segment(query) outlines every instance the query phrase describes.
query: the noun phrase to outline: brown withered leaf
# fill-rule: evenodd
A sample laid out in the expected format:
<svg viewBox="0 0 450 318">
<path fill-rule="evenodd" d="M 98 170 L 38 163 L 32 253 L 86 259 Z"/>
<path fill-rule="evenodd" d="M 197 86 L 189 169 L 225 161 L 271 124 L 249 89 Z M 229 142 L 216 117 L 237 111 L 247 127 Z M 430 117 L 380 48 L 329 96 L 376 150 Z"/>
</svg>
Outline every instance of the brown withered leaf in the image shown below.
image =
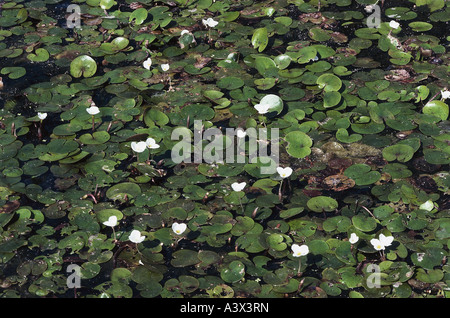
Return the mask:
<svg viewBox="0 0 450 318">
<path fill-rule="evenodd" d="M 330 190 L 338 191 L 342 191 L 346 190 L 355 186 L 355 181 L 352 179 L 346 176 L 341 174 L 336 174 L 338 175 L 332 175 L 325 178 L 322 183 L 324 187 Z"/>
<path fill-rule="evenodd" d="M 8 202 L 0 208 L 0 213 L 11 213 L 16 210 L 20 207 L 20 202 L 16 200 Z"/>
</svg>

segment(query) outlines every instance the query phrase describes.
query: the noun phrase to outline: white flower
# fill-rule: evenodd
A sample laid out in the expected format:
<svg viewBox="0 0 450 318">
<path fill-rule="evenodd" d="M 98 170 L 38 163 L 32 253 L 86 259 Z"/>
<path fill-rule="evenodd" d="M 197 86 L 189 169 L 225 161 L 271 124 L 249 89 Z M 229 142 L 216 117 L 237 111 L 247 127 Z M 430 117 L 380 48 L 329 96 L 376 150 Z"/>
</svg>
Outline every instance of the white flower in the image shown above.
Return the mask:
<svg viewBox="0 0 450 318">
<path fill-rule="evenodd" d="M 394 237 L 392 236 L 388 236 L 386 237 L 385 235 L 381 234 L 380 233 L 379 238 L 380 242 L 386 247 L 390 246 L 392 243 L 394 239 Z"/>
<path fill-rule="evenodd" d="M 100 111 L 98 107 L 96 106 L 91 106 L 85 110 L 91 115 L 95 115 L 99 113 L 100 113 Z"/>
<path fill-rule="evenodd" d="M 444 99 L 450 98 L 450 91 L 444 90 L 442 91 L 441 92 L 441 98 Z"/>
<path fill-rule="evenodd" d="M 384 250 L 386 246 L 387 247 L 391 245 L 394 239 L 393 236 L 386 236 L 382 234 L 380 234 L 379 239 L 371 239 L 370 242 L 376 250 Z"/>
<path fill-rule="evenodd" d="M 428 211 L 432 211 L 434 208 L 434 206 L 433 201 L 429 200 L 419 206 L 419 209 Z"/>
<path fill-rule="evenodd" d="M 134 243 L 140 243 L 144 241 L 146 237 L 141 235 L 140 231 L 136 230 L 133 230 L 129 236 L 129 240 Z"/>
<path fill-rule="evenodd" d="M 359 237 L 355 234 L 357 233 L 351 233 L 349 240 L 349 241 L 351 244 L 355 244 L 359 239 Z"/>
<path fill-rule="evenodd" d="M 243 138 L 245 137 L 247 133 L 242 129 L 237 129 L 236 132 L 237 137 L 239 138 Z"/>
<path fill-rule="evenodd" d="M 163 72 L 165 72 L 169 70 L 170 66 L 169 64 L 161 64 L 160 66 Z"/>
<path fill-rule="evenodd" d="M 146 143 L 146 146 L 151 149 L 156 149 L 160 147 L 160 145 L 156 143 L 155 139 L 151 138 L 148 138 L 145 143 Z"/>
<path fill-rule="evenodd" d="M 370 242 L 372 244 L 376 251 L 377 250 L 383 250 L 385 249 L 384 245 L 381 244 L 380 240 L 376 239 L 371 239 Z"/>
<path fill-rule="evenodd" d="M 393 20 L 389 22 L 389 26 L 394 29 L 395 29 L 399 28 L 400 24 L 394 20 Z"/>
<path fill-rule="evenodd" d="M 152 61 L 150 57 L 144 61 L 143 64 L 144 68 L 147 68 L 145 69 L 150 70 L 151 64 L 152 66 Z"/>
<path fill-rule="evenodd" d="M 309 249 L 307 245 L 303 245 L 299 246 L 298 244 L 293 244 L 291 247 L 293 254 L 291 254 L 295 257 L 305 256 L 309 253 Z"/>
<path fill-rule="evenodd" d="M 269 111 L 270 107 L 270 105 L 268 104 L 257 104 L 253 107 L 258 111 L 259 114 L 265 114 Z"/>
<path fill-rule="evenodd" d="M 188 30 L 185 29 L 181 31 L 180 36 L 182 36 L 182 35 L 190 33 Z"/>
<path fill-rule="evenodd" d="M 246 184 L 246 182 L 239 183 L 235 182 L 232 184 L 231 185 L 232 189 L 237 192 L 241 191 L 245 188 Z"/>
<path fill-rule="evenodd" d="M 281 178 L 282 176 L 283 180 L 284 178 L 288 178 L 292 173 L 293 172 L 292 168 L 288 167 L 284 168 L 280 167 L 277 167 L 277 171 Z"/>
<path fill-rule="evenodd" d="M 146 148 L 147 147 L 147 143 L 143 141 L 139 142 L 131 142 L 131 146 L 132 150 L 138 153 L 139 153 L 143 152 Z"/>
<path fill-rule="evenodd" d="M 40 120 L 44 120 L 47 116 L 47 113 L 42 113 L 38 112 L 37 115 Z"/>
<path fill-rule="evenodd" d="M 185 223 L 176 223 L 176 222 L 172 224 L 172 230 L 173 230 L 175 234 L 180 235 L 186 230 L 187 226 Z"/>
<path fill-rule="evenodd" d="M 117 216 L 113 215 L 109 217 L 107 221 L 103 222 L 104 225 L 111 227 L 115 227 L 117 224 Z"/>
<path fill-rule="evenodd" d="M 202 19 L 202 23 L 206 26 L 212 28 L 214 28 L 219 22 L 216 21 L 211 18 L 207 18 L 209 19 Z"/>
</svg>

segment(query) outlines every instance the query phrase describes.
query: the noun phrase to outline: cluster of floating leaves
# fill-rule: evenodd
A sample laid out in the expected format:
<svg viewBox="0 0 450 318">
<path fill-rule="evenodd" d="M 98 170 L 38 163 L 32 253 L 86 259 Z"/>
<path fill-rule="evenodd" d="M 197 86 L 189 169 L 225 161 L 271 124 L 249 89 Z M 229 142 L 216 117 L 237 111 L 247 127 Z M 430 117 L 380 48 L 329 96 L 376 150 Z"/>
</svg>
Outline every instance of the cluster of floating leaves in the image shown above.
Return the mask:
<svg viewBox="0 0 450 318">
<path fill-rule="evenodd" d="M 449 165 L 450 161 L 448 92 L 450 88 L 448 38 L 442 31 L 448 29 L 450 3 L 440 0 L 381 1 L 357 0 L 214 1 L 210 0 L 139 1 L 77 0 L 81 13 L 80 28 L 67 28 L 69 2 L 59 0 L 11 1 L 0 1 L 0 284 L 2 297 L 74 297 L 247 297 L 440 297 L 449 295 L 450 269 L 447 260 L 450 244 Z M 169 137 L 175 128 L 194 129 L 194 120 L 201 120 L 206 128 L 277 128 L 281 133 L 280 169 L 273 175 L 261 175 L 259 161 L 242 164 L 173 163 L 170 152 L 176 142 Z M 82 287 L 73 290 L 67 285 L 68 265 L 78 264 Z M 365 21 L 376 3 L 383 7 L 380 27 L 369 28 Z M 378 286 L 370 286 L 373 265 L 379 266 Z"/>
</svg>

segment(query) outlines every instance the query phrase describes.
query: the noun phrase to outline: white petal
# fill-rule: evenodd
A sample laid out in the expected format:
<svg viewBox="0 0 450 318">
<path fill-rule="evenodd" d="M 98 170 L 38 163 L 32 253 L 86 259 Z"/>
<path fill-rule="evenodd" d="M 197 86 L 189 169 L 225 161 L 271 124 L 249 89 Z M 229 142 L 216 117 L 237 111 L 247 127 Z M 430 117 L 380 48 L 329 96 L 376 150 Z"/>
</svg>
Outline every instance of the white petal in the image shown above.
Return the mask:
<svg viewBox="0 0 450 318">
<path fill-rule="evenodd" d="M 386 236 L 388 237 L 384 236 L 386 235 L 380 234 L 379 239 L 382 245 L 386 247 L 391 245 L 394 239 L 393 236 Z"/>
<path fill-rule="evenodd" d="M 450 98 L 450 91 L 444 90 L 445 91 L 441 91 L 441 98 L 444 99 Z"/>
<path fill-rule="evenodd" d="M 44 120 L 47 116 L 47 113 L 42 113 L 38 112 L 37 115 L 40 120 Z"/>
<path fill-rule="evenodd" d="M 151 149 L 156 149 L 160 147 L 161 146 L 157 144 L 155 140 L 156 139 L 150 138 L 149 137 L 146 141 L 146 146 Z"/>
<path fill-rule="evenodd" d="M 140 231 L 136 230 L 133 230 L 130 235 L 129 238 L 130 241 L 134 243 L 140 243 L 145 240 L 145 236 L 141 236 L 141 235 Z"/>
<path fill-rule="evenodd" d="M 247 133 L 242 129 L 237 129 L 236 132 L 237 137 L 239 138 L 243 138 L 245 137 Z"/>
<path fill-rule="evenodd" d="M 434 208 L 434 206 L 433 201 L 429 200 L 419 206 L 419 209 L 428 211 L 432 211 Z"/>
<path fill-rule="evenodd" d="M 95 115 L 99 113 L 100 113 L 100 111 L 98 107 L 96 106 L 91 106 L 85 110 L 91 115 Z"/>
<path fill-rule="evenodd" d="M 270 107 L 270 105 L 266 104 L 257 104 L 253 107 L 258 111 L 259 114 L 263 114 L 267 113 Z"/>
<path fill-rule="evenodd" d="M 231 184 L 232 189 L 237 192 L 241 191 L 245 188 L 246 184 L 246 182 L 239 183 L 235 182 L 236 183 Z"/>
<path fill-rule="evenodd" d="M 143 62 L 144 69 L 145 67 L 148 71 L 149 70 L 152 64 L 152 61 L 150 57 L 148 59 Z"/>
<path fill-rule="evenodd" d="M 276 169 L 279 175 L 283 178 L 287 178 L 291 175 L 293 171 L 292 168 L 288 167 L 284 168 L 280 167 L 276 167 L 278 168 Z"/>
<path fill-rule="evenodd" d="M 161 67 L 162 71 L 166 72 L 167 71 L 170 69 L 170 65 L 168 64 L 161 64 Z"/>
<path fill-rule="evenodd" d="M 379 241 L 381 240 L 375 239 L 371 239 L 370 242 L 376 250 L 383 250 L 385 249 L 384 245 Z"/>
<path fill-rule="evenodd" d="M 114 216 L 110 216 L 107 221 L 103 222 L 104 225 L 111 227 L 115 227 L 117 224 L 117 217 L 113 215 Z"/>
<path fill-rule="evenodd" d="M 185 223 L 179 223 L 175 222 L 174 224 L 173 222 L 172 229 L 175 233 L 179 235 L 183 233 L 186 230 L 187 226 Z"/>
<path fill-rule="evenodd" d="M 392 20 L 391 22 L 390 20 L 389 26 L 392 28 L 397 29 L 400 25 L 399 23 L 394 20 Z"/>
<path fill-rule="evenodd" d="M 130 144 L 133 151 L 140 153 L 144 151 L 145 150 L 147 146 L 146 142 L 142 141 L 140 142 L 131 142 L 131 144 Z"/>
<path fill-rule="evenodd" d="M 359 237 L 355 234 L 357 233 L 351 233 L 350 238 L 349 240 L 351 244 L 355 244 L 359 239 Z"/>
</svg>

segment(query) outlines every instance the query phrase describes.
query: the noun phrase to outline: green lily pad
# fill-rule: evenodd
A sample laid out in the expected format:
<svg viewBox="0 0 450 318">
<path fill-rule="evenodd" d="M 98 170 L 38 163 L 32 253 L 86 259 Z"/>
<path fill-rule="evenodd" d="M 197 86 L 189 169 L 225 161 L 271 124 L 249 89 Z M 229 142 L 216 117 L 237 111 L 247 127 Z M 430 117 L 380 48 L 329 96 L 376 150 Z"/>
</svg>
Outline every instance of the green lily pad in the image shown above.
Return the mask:
<svg viewBox="0 0 450 318">
<path fill-rule="evenodd" d="M 123 201 L 127 199 L 129 200 L 135 198 L 140 194 L 141 194 L 141 188 L 137 184 L 129 182 L 122 182 L 124 183 L 119 183 L 109 188 L 106 193 L 106 197 L 112 200 L 116 200 Z"/>
<path fill-rule="evenodd" d="M 418 32 L 423 32 L 431 30 L 433 27 L 434 26 L 430 23 L 418 21 L 413 21 L 415 22 L 410 22 L 408 25 L 413 31 Z"/>
<path fill-rule="evenodd" d="M 449 107 L 445 102 L 437 100 L 433 100 L 435 101 L 428 102 L 422 109 L 423 113 L 426 114 L 434 116 L 439 118 L 442 120 L 447 120 L 447 119 L 449 115 Z"/>
<path fill-rule="evenodd" d="M 70 73 L 73 77 L 78 78 L 82 76 L 87 77 L 91 77 L 96 73 L 97 69 L 97 64 L 94 59 L 87 55 L 81 55 L 76 58 L 71 62 L 70 67 Z"/>
<path fill-rule="evenodd" d="M 397 145 L 390 146 L 383 149 L 382 153 L 384 158 L 388 161 L 392 161 L 396 160 L 400 162 L 406 162 L 412 159 L 413 156 L 415 151 L 412 147 L 404 144 L 395 144 Z"/>
<path fill-rule="evenodd" d="M 367 185 L 372 184 L 376 182 L 381 178 L 381 174 L 377 171 L 372 171 L 371 167 L 369 165 L 363 164 L 354 164 L 346 169 L 344 172 L 344 175 L 354 180 L 357 186 L 358 185 Z"/>
<path fill-rule="evenodd" d="M 316 82 L 319 88 L 324 90 L 324 92 L 337 92 L 342 86 L 342 82 L 339 77 L 333 74 L 329 73 L 324 73 L 326 74 L 323 74 L 317 78 Z"/>
<path fill-rule="evenodd" d="M 132 12 L 129 18 L 129 22 L 134 22 L 134 24 L 139 25 L 141 24 L 147 19 L 148 13 L 147 9 L 143 8 L 138 8 Z"/>
<path fill-rule="evenodd" d="M 241 280 L 245 275 L 245 266 L 241 261 L 237 261 L 237 260 L 232 262 L 225 268 L 220 272 L 220 275 L 223 280 L 228 283 L 235 283 Z"/>
<path fill-rule="evenodd" d="M 347 143 L 352 143 L 360 141 L 362 139 L 362 135 L 358 134 L 351 134 L 350 136 L 346 128 L 339 128 L 336 133 L 336 139 L 342 142 Z"/>
<path fill-rule="evenodd" d="M 311 147 L 313 143 L 312 139 L 308 135 L 303 132 L 299 131 L 293 131 L 286 134 L 285 139 L 288 144 L 286 147 L 286 151 L 294 158 L 303 158 L 307 156 L 311 153 Z"/>
<path fill-rule="evenodd" d="M 104 131 L 98 131 L 91 134 L 89 133 L 81 135 L 79 139 L 81 143 L 88 145 L 97 145 L 102 144 L 106 142 L 110 139 L 110 136 L 108 132 Z"/>
<path fill-rule="evenodd" d="M 32 53 L 27 56 L 27 58 L 33 62 L 44 62 L 48 60 L 50 56 L 47 50 L 43 48 L 40 48 L 36 49 L 35 53 Z"/>
<path fill-rule="evenodd" d="M 175 267 L 185 267 L 197 264 L 201 262 L 199 258 L 198 257 L 198 253 L 194 251 L 186 249 L 182 250 L 175 251 L 172 255 L 173 259 L 172 258 L 171 264 Z"/>
<path fill-rule="evenodd" d="M 356 229 L 357 229 L 363 232 L 371 232 L 376 229 L 377 225 L 378 224 L 374 218 L 365 216 L 360 214 L 357 215 L 356 215 L 352 218 L 352 222 Z"/>
<path fill-rule="evenodd" d="M 263 27 L 264 28 L 259 28 L 254 30 L 251 41 L 253 47 L 259 51 L 257 52 L 262 52 L 267 46 L 269 41 L 267 28 Z"/>
<path fill-rule="evenodd" d="M 0 73 L 4 75 L 9 75 L 7 76 L 11 79 L 17 79 L 25 75 L 26 73 L 26 69 L 23 67 L 5 67 L 1 69 Z"/>
<path fill-rule="evenodd" d="M 334 199 L 330 197 L 322 196 L 318 196 L 312 198 L 308 200 L 307 205 L 307 207 L 311 210 L 315 212 L 330 212 L 336 210 L 338 206 L 338 202 Z"/>
</svg>

